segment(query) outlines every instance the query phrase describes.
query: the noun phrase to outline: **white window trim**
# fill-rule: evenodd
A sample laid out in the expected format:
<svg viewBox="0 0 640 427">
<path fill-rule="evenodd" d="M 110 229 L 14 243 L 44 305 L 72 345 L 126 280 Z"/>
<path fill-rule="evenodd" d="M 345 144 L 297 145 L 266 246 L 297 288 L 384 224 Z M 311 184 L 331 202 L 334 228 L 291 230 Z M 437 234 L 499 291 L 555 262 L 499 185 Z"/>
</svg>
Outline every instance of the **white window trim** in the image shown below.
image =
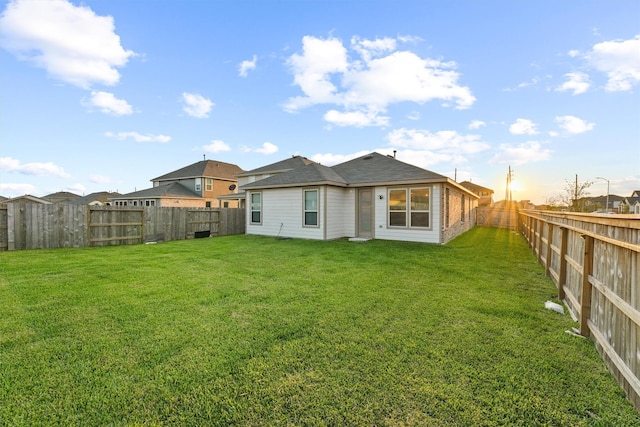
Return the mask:
<svg viewBox="0 0 640 427">
<path fill-rule="evenodd" d="M 250 192 L 249 195 L 249 201 L 248 205 L 249 213 L 249 221 L 251 225 L 262 225 L 263 221 L 263 196 L 262 192 Z M 253 208 L 253 195 L 255 194 L 259 195 L 260 199 L 260 209 L 254 211 Z M 258 222 L 253 222 L 253 212 L 260 212 L 260 221 Z"/>
<path fill-rule="evenodd" d="M 308 228 L 320 228 L 320 192 L 318 188 L 305 188 L 302 192 L 302 223 L 303 227 Z M 315 210 L 306 210 L 305 207 L 306 193 L 310 191 L 316 192 L 316 205 L 317 205 Z M 306 225 L 306 212 L 315 212 L 316 213 L 317 225 Z"/>
<path fill-rule="evenodd" d="M 387 217 L 387 229 L 402 229 L 425 230 L 432 230 L 433 218 L 432 212 L 433 186 L 414 186 L 410 187 L 391 187 L 387 189 L 387 201 L 386 205 Z M 429 223 L 429 227 L 415 226 L 411 226 L 411 190 L 419 190 L 422 189 L 429 189 L 429 205 L 428 210 L 417 210 L 413 212 L 426 212 L 428 215 Z M 390 193 L 394 190 L 404 190 L 406 199 L 406 209 L 404 210 L 405 216 L 405 226 L 390 225 L 390 215 L 391 211 L 389 208 Z M 394 211 L 398 213 L 403 211 Z"/>
</svg>

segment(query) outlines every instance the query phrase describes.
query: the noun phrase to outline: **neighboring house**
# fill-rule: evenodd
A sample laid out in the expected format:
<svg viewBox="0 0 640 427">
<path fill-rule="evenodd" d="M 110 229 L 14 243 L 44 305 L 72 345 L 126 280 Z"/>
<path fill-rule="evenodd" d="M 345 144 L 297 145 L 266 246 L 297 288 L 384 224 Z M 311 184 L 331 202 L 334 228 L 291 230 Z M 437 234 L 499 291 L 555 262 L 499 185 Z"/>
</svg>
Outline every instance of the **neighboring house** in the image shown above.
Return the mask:
<svg viewBox="0 0 640 427">
<path fill-rule="evenodd" d="M 445 243 L 474 226 L 476 210 L 479 196 L 447 177 L 375 152 L 331 167 L 312 162 L 290 170 L 242 185 L 241 189 L 246 193 L 247 205 L 247 234 L 327 240 L 346 237 L 367 239 L 371 238 L 436 243 Z"/>
<path fill-rule="evenodd" d="M 237 174 L 239 192 L 218 197 L 221 200 L 231 200 L 236 201 L 240 207 L 245 207 L 245 194 L 242 190 L 242 186 L 263 179 L 303 166 L 313 163 L 313 161 L 301 156 L 293 156 L 290 158 L 280 161 L 248 171 Z"/>
<path fill-rule="evenodd" d="M 74 193 L 63 191 L 53 193 L 42 197 L 43 199 L 48 201 L 52 203 L 63 203 L 70 202 L 81 197 Z"/>
<path fill-rule="evenodd" d="M 7 199 L 0 202 L 0 204 L 17 203 L 22 203 L 45 204 L 52 204 L 52 203 L 42 198 L 26 194 L 26 195 L 16 197 Z"/>
<path fill-rule="evenodd" d="M 79 197 L 70 203 L 78 205 L 101 206 L 107 206 L 112 205 L 111 199 L 115 197 L 121 196 L 121 194 L 116 192 L 109 192 L 106 191 L 102 192 L 95 192 L 85 196 Z"/>
<path fill-rule="evenodd" d="M 481 197 L 478 202 L 478 206 L 493 206 L 493 197 L 494 191 L 490 189 L 473 183 L 469 181 L 464 181 L 459 184 Z"/>
<path fill-rule="evenodd" d="M 635 190 L 630 197 L 625 197 L 620 206 L 620 212 L 623 213 L 640 214 L 640 190 Z"/>
<path fill-rule="evenodd" d="M 620 204 L 624 201 L 624 197 L 612 194 L 608 196 L 604 195 L 595 197 L 587 197 L 587 204 L 586 208 L 588 211 L 601 210 L 620 212 Z"/>
<path fill-rule="evenodd" d="M 243 172 L 237 165 L 213 160 L 203 160 L 153 179 L 153 187 L 141 190 L 111 198 L 112 204 L 119 206 L 153 206 L 186 207 L 215 207 L 221 204 L 225 207 L 238 207 L 238 201 L 222 201 L 217 198 L 221 196 L 237 190 L 237 180 L 236 175 Z"/>
</svg>

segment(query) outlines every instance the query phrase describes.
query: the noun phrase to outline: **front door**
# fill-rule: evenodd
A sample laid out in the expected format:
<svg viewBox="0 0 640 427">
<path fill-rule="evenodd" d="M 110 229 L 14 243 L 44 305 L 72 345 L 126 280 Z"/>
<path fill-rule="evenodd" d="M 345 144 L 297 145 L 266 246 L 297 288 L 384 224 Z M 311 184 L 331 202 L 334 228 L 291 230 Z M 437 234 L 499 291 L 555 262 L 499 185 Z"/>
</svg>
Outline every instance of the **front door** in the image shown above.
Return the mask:
<svg viewBox="0 0 640 427">
<path fill-rule="evenodd" d="M 373 218 L 373 189 L 369 188 L 363 188 L 358 190 L 357 215 L 357 223 L 358 237 L 365 238 L 372 238 L 374 225 Z"/>
</svg>

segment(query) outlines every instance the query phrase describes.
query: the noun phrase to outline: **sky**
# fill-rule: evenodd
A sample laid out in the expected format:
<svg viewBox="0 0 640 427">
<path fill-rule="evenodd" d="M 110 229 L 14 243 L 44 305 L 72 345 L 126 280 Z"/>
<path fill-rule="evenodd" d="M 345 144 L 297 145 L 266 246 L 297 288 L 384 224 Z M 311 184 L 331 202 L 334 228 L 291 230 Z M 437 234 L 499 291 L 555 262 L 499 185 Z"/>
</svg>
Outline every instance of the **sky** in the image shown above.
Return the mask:
<svg viewBox="0 0 640 427">
<path fill-rule="evenodd" d="M 395 155 L 401 160 L 460 181 L 468 180 L 494 190 L 495 201 L 505 199 L 507 171 L 512 170 L 512 198 L 542 204 L 564 195 L 567 182 L 592 181 L 588 194 L 629 196 L 640 187 L 640 6 L 638 0 L 406 1 L 313 1 L 235 1 L 30 0 L 0 2 L 0 196 L 11 197 L 68 191 L 83 195 L 99 191 L 117 191 L 123 194 L 151 187 L 151 179 L 204 159 L 233 163 L 248 171 L 298 154 L 330 166 L 373 151 Z"/>
</svg>

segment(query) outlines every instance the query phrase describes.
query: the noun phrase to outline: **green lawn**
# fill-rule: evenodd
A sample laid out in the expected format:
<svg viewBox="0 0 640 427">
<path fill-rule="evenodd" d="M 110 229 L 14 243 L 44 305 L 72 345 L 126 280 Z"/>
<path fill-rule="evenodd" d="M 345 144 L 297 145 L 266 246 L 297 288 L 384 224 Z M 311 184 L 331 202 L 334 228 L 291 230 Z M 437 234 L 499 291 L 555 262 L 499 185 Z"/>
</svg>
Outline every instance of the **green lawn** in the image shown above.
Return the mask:
<svg viewBox="0 0 640 427">
<path fill-rule="evenodd" d="M 498 425 L 611 426 L 640 425 L 640 418 L 604 366 L 592 343 L 563 332 L 575 325 L 569 317 L 544 309 L 545 300 L 555 300 L 556 290 L 520 236 L 507 230 L 476 228 L 445 246 L 379 241 L 363 243 L 286 240 L 253 236 L 233 236 L 138 246 L 5 252 L 0 253 L 0 425 L 292 425 L 487 426 Z"/>
</svg>

